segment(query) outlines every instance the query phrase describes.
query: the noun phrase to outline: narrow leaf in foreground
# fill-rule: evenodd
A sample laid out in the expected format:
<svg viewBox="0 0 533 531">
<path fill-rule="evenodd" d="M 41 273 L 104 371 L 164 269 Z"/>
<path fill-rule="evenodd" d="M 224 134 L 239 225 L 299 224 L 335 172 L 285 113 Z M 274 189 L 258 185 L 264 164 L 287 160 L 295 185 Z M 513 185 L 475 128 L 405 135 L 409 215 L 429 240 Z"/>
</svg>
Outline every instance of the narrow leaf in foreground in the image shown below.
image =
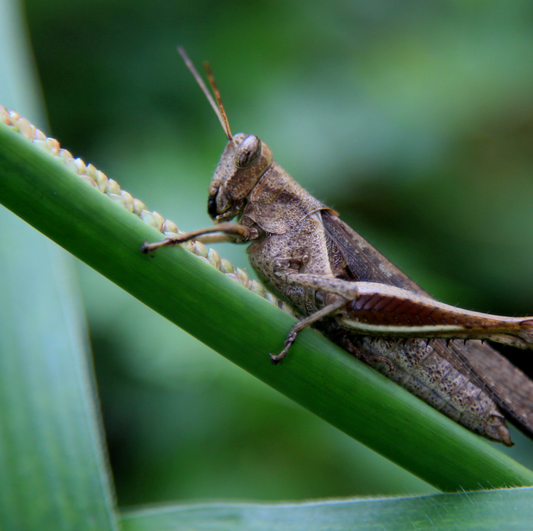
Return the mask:
<svg viewBox="0 0 533 531">
<path fill-rule="evenodd" d="M 0 509 L 0 529 L 38 529 L 43 531 L 76 530 L 112 531 L 118 529 L 114 512 L 114 499 L 107 466 L 90 364 L 86 327 L 72 259 L 56 246 L 8 211 L 0 206 Z"/>
<path fill-rule="evenodd" d="M 211 503 L 192 505 L 174 505 L 136 510 L 122 513 L 123 531 L 172 531 L 178 529 L 200 529 L 204 531 L 294 531 L 304 529 L 308 531 L 342 531 L 356 529 L 360 531 L 404 529 L 429 530 L 441 529 L 463 531 L 475 530 L 494 531 L 516 529 L 530 529 L 533 518 L 533 489 L 524 488 L 470 493 L 445 494 L 405 498 L 336 500 L 295 503 L 262 504 L 254 503 Z"/>
</svg>

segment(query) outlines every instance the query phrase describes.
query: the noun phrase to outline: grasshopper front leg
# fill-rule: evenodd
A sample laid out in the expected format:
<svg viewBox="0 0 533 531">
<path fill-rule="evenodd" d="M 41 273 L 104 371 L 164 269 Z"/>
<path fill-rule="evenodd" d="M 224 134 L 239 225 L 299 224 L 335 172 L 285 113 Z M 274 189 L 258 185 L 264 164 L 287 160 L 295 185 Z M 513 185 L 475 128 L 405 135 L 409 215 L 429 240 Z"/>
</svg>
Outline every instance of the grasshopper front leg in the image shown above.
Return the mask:
<svg viewBox="0 0 533 531">
<path fill-rule="evenodd" d="M 151 254 L 153 250 L 165 246 L 176 245 L 184 243 L 191 240 L 201 241 L 203 243 L 228 242 L 244 242 L 254 238 L 256 233 L 253 229 L 244 226 L 238 223 L 224 223 L 203 229 L 181 234 L 171 238 L 167 238 L 159 242 L 149 243 L 145 242 L 141 247 L 141 251 L 146 254 Z"/>
</svg>

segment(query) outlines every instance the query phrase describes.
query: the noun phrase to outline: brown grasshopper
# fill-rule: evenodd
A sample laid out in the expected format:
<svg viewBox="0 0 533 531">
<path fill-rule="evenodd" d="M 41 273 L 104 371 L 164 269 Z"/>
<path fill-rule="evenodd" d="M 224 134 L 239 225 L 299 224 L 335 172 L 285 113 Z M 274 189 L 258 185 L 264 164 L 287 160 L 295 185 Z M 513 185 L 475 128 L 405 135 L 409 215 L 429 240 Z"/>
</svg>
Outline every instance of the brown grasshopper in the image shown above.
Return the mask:
<svg viewBox="0 0 533 531">
<path fill-rule="evenodd" d="M 330 339 L 463 426 L 487 438 L 512 446 L 505 417 L 528 435 L 533 436 L 533 382 L 501 355 L 480 340 L 486 339 L 523 348 L 533 348 L 533 317 L 510 318 L 463 310 L 434 300 L 338 217 L 336 213 L 307 192 L 274 160 L 270 148 L 256 136 L 243 134 L 232 135 L 216 84 L 208 64 L 206 70 L 217 101 L 217 105 L 184 50 L 179 48 L 180 53 L 214 109 L 229 140 L 209 186 L 208 212 L 214 221 L 215 226 L 143 246 L 142 251 L 148 253 L 161 246 L 178 244 L 194 239 L 206 242 L 228 241 L 238 243 L 251 242 L 248 251 L 250 262 L 261 279 L 294 305 L 305 316 L 290 330 L 281 353 L 269 356 L 274 365 L 282 361 L 301 330 L 310 325 L 319 329 Z"/>
</svg>

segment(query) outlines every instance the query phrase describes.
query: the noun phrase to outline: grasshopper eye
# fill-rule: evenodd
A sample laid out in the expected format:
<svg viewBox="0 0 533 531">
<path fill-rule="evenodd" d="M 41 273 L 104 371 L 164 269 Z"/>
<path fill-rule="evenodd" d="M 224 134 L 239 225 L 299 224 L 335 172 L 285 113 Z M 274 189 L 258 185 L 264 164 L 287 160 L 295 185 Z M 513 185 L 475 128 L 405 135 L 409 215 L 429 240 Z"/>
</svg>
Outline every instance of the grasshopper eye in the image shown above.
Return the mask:
<svg viewBox="0 0 533 531">
<path fill-rule="evenodd" d="M 262 144 L 260 139 L 254 135 L 248 135 L 238 147 L 235 156 L 235 166 L 240 169 L 244 169 L 249 167 L 260 157 L 262 150 Z"/>
</svg>

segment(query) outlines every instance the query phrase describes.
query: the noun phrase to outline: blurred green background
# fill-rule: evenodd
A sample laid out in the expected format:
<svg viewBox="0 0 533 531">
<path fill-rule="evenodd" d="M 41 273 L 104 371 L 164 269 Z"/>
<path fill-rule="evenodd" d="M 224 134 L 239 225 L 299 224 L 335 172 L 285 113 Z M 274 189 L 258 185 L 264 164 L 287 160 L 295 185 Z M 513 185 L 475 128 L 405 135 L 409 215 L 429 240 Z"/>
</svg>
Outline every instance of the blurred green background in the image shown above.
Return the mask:
<svg viewBox="0 0 533 531">
<path fill-rule="evenodd" d="M 270 145 L 278 162 L 312 193 L 340 212 L 343 218 L 438 299 L 472 309 L 508 315 L 533 314 L 533 149 L 533 6 L 532 2 L 387 0 L 308 2 L 289 0 L 257 3 L 233 1 L 26 0 L 23 6 L 51 128 L 40 125 L 64 147 L 118 181 L 122 187 L 186 231 L 210 224 L 206 211 L 207 186 L 226 140 L 215 116 L 175 50 L 182 43 L 198 66 L 207 58 L 213 67 L 233 131 L 254 132 Z M 80 264 L 79 270 L 86 306 L 112 466 L 120 505 L 188 499 L 285 499 L 434 492 L 432 488 L 386 461 L 260 383 Z M 244 248 L 216 246 L 221 255 L 250 271 Z M 531 447 L 515 433 L 519 445 L 511 453 L 532 466 Z M 531 354 L 508 351 L 517 360 L 527 360 Z"/>
</svg>

